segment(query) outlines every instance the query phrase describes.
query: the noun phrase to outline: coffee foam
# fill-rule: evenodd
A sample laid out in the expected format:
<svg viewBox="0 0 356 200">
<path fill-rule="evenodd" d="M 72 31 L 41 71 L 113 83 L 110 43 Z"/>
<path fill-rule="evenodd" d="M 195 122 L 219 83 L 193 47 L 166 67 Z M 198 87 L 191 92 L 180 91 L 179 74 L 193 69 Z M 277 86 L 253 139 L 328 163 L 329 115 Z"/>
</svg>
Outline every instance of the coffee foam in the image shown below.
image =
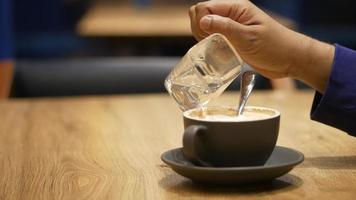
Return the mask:
<svg viewBox="0 0 356 200">
<path fill-rule="evenodd" d="M 279 114 L 278 112 L 271 109 L 266 108 L 254 107 L 246 107 L 244 112 L 243 115 L 237 116 L 237 110 L 233 108 L 225 107 L 206 107 L 189 111 L 188 110 L 185 114 L 186 117 L 198 120 L 209 121 L 235 122 L 261 120 L 271 118 L 278 115 Z"/>
</svg>

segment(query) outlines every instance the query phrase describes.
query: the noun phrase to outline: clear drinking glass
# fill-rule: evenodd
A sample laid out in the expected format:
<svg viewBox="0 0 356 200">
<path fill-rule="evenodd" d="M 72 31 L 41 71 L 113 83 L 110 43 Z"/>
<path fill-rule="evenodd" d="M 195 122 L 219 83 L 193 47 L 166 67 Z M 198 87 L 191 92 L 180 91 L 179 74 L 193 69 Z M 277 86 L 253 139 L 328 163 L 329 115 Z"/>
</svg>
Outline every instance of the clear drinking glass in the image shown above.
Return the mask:
<svg viewBox="0 0 356 200">
<path fill-rule="evenodd" d="M 173 69 L 166 79 L 165 82 L 165 86 L 171 96 L 175 99 L 182 111 L 203 106 L 209 102 L 212 99 L 219 96 L 230 84 L 240 74 L 243 62 L 229 41 L 222 34 L 213 34 L 204 39 L 190 49 L 177 65 Z"/>
</svg>

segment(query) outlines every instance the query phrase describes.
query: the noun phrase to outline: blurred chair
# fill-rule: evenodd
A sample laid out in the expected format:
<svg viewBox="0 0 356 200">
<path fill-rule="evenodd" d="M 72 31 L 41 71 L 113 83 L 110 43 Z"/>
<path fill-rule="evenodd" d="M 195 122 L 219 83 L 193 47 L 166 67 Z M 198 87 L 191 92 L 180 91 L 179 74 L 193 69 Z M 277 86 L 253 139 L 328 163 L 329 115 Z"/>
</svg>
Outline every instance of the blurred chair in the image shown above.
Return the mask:
<svg viewBox="0 0 356 200">
<path fill-rule="evenodd" d="M 125 57 L 121 58 L 96 58 L 74 59 L 60 59 L 39 61 L 27 60 L 18 61 L 16 66 L 15 77 L 15 95 L 21 97 L 61 96 L 82 95 L 114 94 L 121 93 L 137 93 L 160 92 L 164 91 L 163 82 L 171 67 L 175 65 L 178 60 L 175 58 L 148 58 Z"/>
<path fill-rule="evenodd" d="M 122 57 L 118 58 L 94 58 L 43 60 L 39 61 L 35 60 L 21 60 L 16 63 L 16 67 L 14 83 L 14 97 L 33 97 L 56 96 L 90 95 L 107 94 L 153 93 L 160 92 L 165 92 L 164 85 L 164 80 L 172 68 L 176 65 L 180 58 L 174 57 Z M 270 88 L 269 81 L 259 76 L 256 85 L 256 89 L 266 89 Z M 237 89 L 239 85 L 237 80 L 231 85 L 230 89 Z"/>
</svg>

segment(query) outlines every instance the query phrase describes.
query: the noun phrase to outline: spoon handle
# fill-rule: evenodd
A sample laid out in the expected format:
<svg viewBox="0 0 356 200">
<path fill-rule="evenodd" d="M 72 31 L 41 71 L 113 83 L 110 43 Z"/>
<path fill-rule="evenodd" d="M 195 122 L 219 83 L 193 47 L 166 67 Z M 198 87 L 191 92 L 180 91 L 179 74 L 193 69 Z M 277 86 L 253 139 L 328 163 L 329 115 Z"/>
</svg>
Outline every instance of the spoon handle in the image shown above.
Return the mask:
<svg viewBox="0 0 356 200">
<path fill-rule="evenodd" d="M 249 67 L 248 68 L 250 69 L 245 69 L 242 73 L 240 85 L 240 100 L 238 110 L 238 115 L 239 115 L 243 114 L 246 103 L 252 91 L 255 84 L 255 78 L 256 76 L 254 71 Z"/>
</svg>

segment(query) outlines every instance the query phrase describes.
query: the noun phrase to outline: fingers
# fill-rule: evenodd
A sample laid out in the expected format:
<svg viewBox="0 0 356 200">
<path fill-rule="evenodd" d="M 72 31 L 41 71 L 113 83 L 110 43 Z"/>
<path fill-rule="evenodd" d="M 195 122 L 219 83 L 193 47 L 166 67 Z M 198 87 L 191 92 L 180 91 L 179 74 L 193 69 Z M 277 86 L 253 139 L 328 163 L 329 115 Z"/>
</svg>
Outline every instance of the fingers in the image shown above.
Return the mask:
<svg viewBox="0 0 356 200">
<path fill-rule="evenodd" d="M 199 25 L 203 31 L 210 34 L 215 33 L 220 33 L 228 37 L 232 37 L 234 36 L 243 39 L 244 36 L 245 38 L 245 34 L 244 34 L 247 30 L 246 26 L 234 21 L 228 17 L 224 17 L 216 15 L 205 15 L 200 21 Z"/>
<path fill-rule="evenodd" d="M 199 36 L 204 38 L 205 37 L 209 35 L 208 33 L 201 29 L 200 24 L 200 20 L 205 16 L 211 14 L 213 14 L 210 10 L 208 6 L 208 5 L 210 2 L 210 1 L 208 2 L 204 2 L 198 3 L 195 7 L 196 20 L 198 29 Z"/>
<path fill-rule="evenodd" d="M 195 6 L 192 6 L 189 11 L 190 20 L 191 24 L 191 28 L 194 38 L 199 41 L 204 38 L 202 37 L 200 37 L 200 33 L 201 35 L 199 28 L 199 24 L 196 20 L 196 17 Z"/>
<path fill-rule="evenodd" d="M 207 36 L 208 36 L 208 33 L 205 32 L 200 28 L 199 23 L 200 25 L 200 20 L 204 15 L 209 14 L 211 14 L 201 5 L 204 3 L 198 3 L 198 4 L 191 7 L 189 13 L 190 18 L 191 22 L 191 29 L 195 38 L 198 40 L 201 40 Z"/>
<path fill-rule="evenodd" d="M 246 5 L 240 2 L 246 0 L 224 1 L 215 1 L 211 0 L 213 1 L 208 1 L 199 3 L 191 7 L 189 12 L 191 23 L 191 28 L 194 35 L 197 40 L 201 40 L 215 31 L 209 31 L 206 29 L 207 27 L 202 28 L 201 26 L 207 25 L 209 24 L 201 23 L 201 21 L 204 17 L 212 14 L 224 17 L 232 18 L 234 20 L 233 16 L 239 16 L 243 9 L 239 9 L 244 5 Z M 217 19 L 217 22 L 222 21 L 226 22 L 221 25 L 225 26 L 227 23 L 231 23 L 226 19 Z M 223 27 L 216 27 L 218 30 L 222 30 Z M 205 22 L 209 22 L 207 19 Z"/>
</svg>

